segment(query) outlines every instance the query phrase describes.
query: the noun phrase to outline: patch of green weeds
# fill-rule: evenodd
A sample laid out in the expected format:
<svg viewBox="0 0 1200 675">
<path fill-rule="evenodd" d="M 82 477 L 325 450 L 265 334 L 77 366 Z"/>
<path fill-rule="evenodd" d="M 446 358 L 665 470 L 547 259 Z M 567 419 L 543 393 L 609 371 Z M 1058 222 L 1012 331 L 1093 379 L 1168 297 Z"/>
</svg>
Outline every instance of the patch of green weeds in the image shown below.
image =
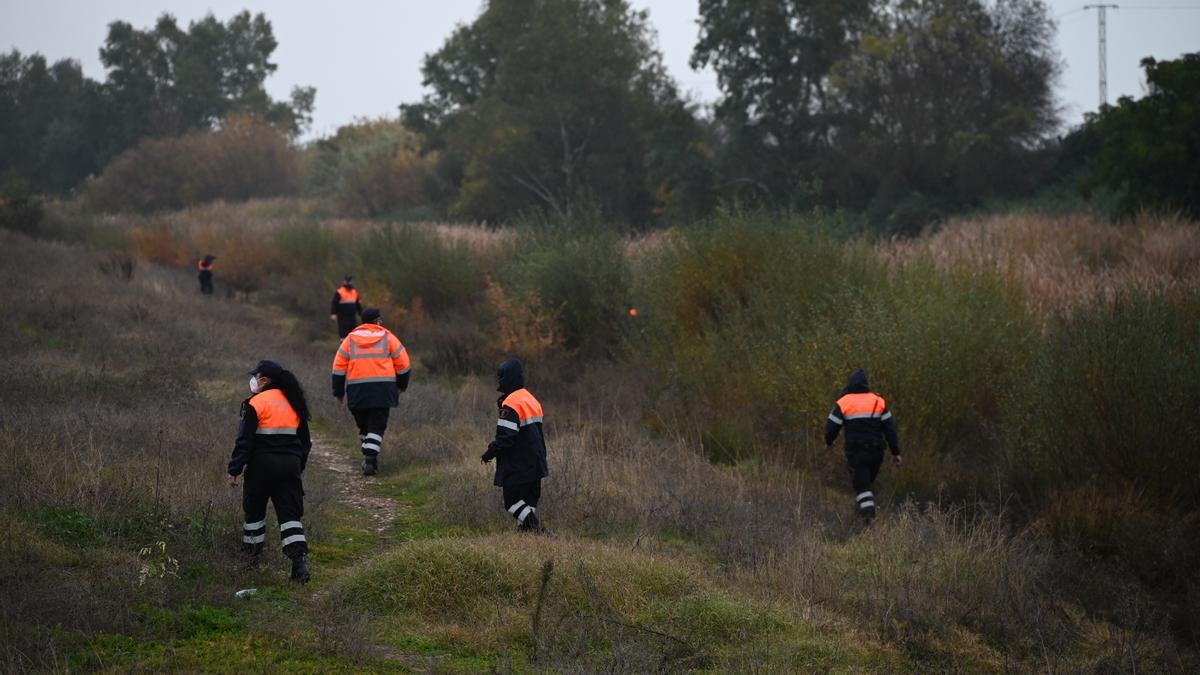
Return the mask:
<svg viewBox="0 0 1200 675">
<path fill-rule="evenodd" d="M 43 534 L 52 539 L 63 543 L 82 547 L 99 545 L 104 539 L 93 521 L 86 513 L 73 509 L 48 507 L 32 510 L 27 515 L 28 521 L 40 529 Z"/>
</svg>

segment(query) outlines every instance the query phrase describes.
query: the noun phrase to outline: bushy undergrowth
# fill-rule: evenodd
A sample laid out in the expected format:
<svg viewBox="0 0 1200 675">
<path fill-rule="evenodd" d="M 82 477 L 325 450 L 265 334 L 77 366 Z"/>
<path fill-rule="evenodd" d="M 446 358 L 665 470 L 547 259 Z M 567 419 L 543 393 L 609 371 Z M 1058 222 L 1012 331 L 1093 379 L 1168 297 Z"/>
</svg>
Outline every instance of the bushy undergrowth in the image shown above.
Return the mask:
<svg viewBox="0 0 1200 675">
<path fill-rule="evenodd" d="M 299 184 L 299 156 L 286 137 L 264 122 L 250 118 L 231 117 L 215 132 L 195 132 L 176 138 L 146 139 L 111 162 L 100 177 L 87 184 L 85 191 L 87 201 L 92 208 L 106 212 L 132 211 L 142 213 L 178 209 L 215 200 L 242 201 L 256 197 L 269 197 L 295 193 Z"/>
</svg>

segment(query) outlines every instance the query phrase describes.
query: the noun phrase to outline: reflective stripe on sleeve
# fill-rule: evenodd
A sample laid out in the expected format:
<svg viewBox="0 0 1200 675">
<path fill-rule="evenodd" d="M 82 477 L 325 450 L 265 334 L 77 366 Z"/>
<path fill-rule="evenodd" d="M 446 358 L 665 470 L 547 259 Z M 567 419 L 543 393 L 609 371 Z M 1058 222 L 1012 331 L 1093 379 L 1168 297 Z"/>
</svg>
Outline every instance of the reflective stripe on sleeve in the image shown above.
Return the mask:
<svg viewBox="0 0 1200 675">
<path fill-rule="evenodd" d="M 411 366 L 406 368 L 402 370 L 397 372 L 397 375 L 402 375 L 410 372 L 411 368 Z"/>
<path fill-rule="evenodd" d="M 885 421 L 893 417 L 892 416 L 891 411 L 884 413 L 882 417 L 881 416 L 881 421 Z"/>
<path fill-rule="evenodd" d="M 843 424 L 843 421 L 831 413 L 828 418 L 828 419 L 836 424 L 840 425 Z"/>
<path fill-rule="evenodd" d="M 332 374 L 336 376 L 346 376 L 347 373 L 346 370 L 334 370 L 333 369 Z"/>
<path fill-rule="evenodd" d="M 533 416 L 521 421 L 519 426 L 525 426 L 529 424 L 536 423 L 541 423 L 544 419 L 540 416 Z"/>
<path fill-rule="evenodd" d="M 497 426 L 517 431 L 519 430 L 519 426 L 515 423 L 501 418 L 497 420 Z"/>
</svg>

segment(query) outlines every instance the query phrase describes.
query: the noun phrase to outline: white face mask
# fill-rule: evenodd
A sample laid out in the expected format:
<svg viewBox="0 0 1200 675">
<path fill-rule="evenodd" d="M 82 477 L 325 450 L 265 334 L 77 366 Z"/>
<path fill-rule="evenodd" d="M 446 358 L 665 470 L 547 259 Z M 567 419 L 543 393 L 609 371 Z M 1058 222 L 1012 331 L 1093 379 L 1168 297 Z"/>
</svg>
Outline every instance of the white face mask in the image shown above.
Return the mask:
<svg viewBox="0 0 1200 675">
<path fill-rule="evenodd" d="M 256 394 L 261 392 L 261 388 L 258 380 L 256 376 L 252 376 L 249 381 L 249 388 L 252 393 Z"/>
</svg>

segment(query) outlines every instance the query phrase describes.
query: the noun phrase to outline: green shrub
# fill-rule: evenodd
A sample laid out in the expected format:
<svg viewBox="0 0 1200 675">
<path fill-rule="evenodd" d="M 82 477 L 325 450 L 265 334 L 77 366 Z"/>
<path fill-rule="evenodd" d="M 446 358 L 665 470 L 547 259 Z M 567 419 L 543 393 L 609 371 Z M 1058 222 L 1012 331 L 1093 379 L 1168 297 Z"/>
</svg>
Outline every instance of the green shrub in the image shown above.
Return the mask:
<svg viewBox="0 0 1200 675">
<path fill-rule="evenodd" d="M 104 212 L 152 212 L 177 209 L 214 200 L 243 201 L 256 197 L 267 197 L 294 193 L 298 185 L 299 171 L 298 155 L 284 136 L 264 122 L 252 118 L 234 117 L 226 120 L 220 130 L 195 132 L 176 138 L 145 139 L 135 147 L 121 154 L 106 166 L 100 177 L 87 184 L 85 198 L 92 209 Z"/>
<path fill-rule="evenodd" d="M 501 255 L 502 264 L 497 267 L 506 282 L 522 294 L 531 293 L 539 299 L 543 316 L 554 316 L 565 348 L 590 354 L 617 355 L 621 349 L 621 330 L 631 296 L 631 275 L 621 236 L 611 228 L 593 218 L 575 222 L 556 220 L 530 220 L 522 224 Z"/>
<path fill-rule="evenodd" d="M 439 198 L 439 190 L 435 170 L 438 160 L 436 153 L 423 156 L 420 152 L 420 139 L 399 122 L 380 119 L 340 127 L 333 137 L 319 141 L 310 154 L 307 188 L 311 194 L 333 198 L 343 210 L 351 214 L 373 216 L 429 207 Z"/>
<path fill-rule="evenodd" d="M 1165 503 L 1178 503 L 1194 510 L 1200 503 L 1193 475 L 1182 468 L 1194 465 L 1196 441 L 1200 431 L 1195 402 L 1200 401 L 1200 363 L 1194 351 L 1200 342 L 1200 292 L 1189 290 L 1175 293 L 1128 292 L 1051 327 L 1027 377 L 1019 382 L 1006 406 L 1012 412 L 1005 425 L 1012 454 L 1010 470 L 1025 490 L 1052 492 L 1067 483 L 1080 483 L 1092 478 L 1134 482 Z"/>
<path fill-rule="evenodd" d="M 777 218 L 761 214 L 731 214 L 683 235 L 658 254 L 641 286 L 648 298 L 653 325 L 643 338 L 644 352 L 668 376 L 667 381 L 692 408 L 702 411 L 704 429 L 726 435 L 729 429 L 750 425 L 759 438 L 802 448 L 817 444 L 829 410 L 851 370 L 866 367 L 874 387 L 892 403 L 905 438 L 919 439 L 922 453 L 980 455 L 990 425 L 999 415 L 998 399 L 1021 371 L 1033 330 L 1019 297 L 994 273 L 964 270 L 942 272 L 929 260 L 916 260 L 889 270 L 869 245 L 838 242 L 818 216 Z"/>
<path fill-rule="evenodd" d="M 358 244 L 358 257 L 365 276 L 376 278 L 385 284 L 394 300 L 411 308 L 416 302 L 434 315 L 478 303 L 486 287 L 486 269 L 464 244 L 441 241 L 435 232 L 427 228 L 408 225 L 388 225 L 372 230 Z"/>
<path fill-rule="evenodd" d="M 9 171 L 0 180 L 0 227 L 28 234 L 35 234 L 43 218 L 44 208 L 42 200 L 33 194 L 31 185 L 25 178 Z"/>
</svg>

